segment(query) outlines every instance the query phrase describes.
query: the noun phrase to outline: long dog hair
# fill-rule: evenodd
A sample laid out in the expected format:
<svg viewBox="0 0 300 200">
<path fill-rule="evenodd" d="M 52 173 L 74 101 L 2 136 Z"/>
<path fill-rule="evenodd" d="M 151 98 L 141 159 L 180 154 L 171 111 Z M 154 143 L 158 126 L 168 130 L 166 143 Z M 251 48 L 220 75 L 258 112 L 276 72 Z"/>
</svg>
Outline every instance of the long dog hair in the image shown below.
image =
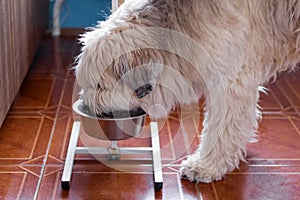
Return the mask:
<svg viewBox="0 0 300 200">
<path fill-rule="evenodd" d="M 98 114 L 111 112 L 115 110 L 125 110 L 141 107 L 153 118 L 165 117 L 178 104 L 187 104 L 198 101 L 202 96 L 206 97 L 204 126 L 200 145 L 197 151 L 182 163 L 181 175 L 192 181 L 208 182 L 219 179 L 227 172 L 233 170 L 246 155 L 246 143 L 254 137 L 260 112 L 257 103 L 261 86 L 276 76 L 279 72 L 295 68 L 300 59 L 300 0 L 171 0 L 127 0 L 120 8 L 105 21 L 101 22 L 94 28 L 84 34 L 81 39 L 82 51 L 77 59 L 76 74 L 78 83 L 82 88 L 82 97 L 85 104 L 89 106 L 94 113 Z"/>
</svg>

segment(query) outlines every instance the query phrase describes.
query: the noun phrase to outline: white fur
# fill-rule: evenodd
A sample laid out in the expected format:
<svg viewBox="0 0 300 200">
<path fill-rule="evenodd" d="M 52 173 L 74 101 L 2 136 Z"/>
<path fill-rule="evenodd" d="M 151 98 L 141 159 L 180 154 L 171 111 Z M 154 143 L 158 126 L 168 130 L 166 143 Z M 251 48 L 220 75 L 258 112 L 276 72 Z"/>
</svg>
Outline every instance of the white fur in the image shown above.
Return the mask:
<svg viewBox="0 0 300 200">
<path fill-rule="evenodd" d="M 196 152 L 183 161 L 181 170 L 182 176 L 192 181 L 210 182 L 221 179 L 223 175 L 237 167 L 246 155 L 246 144 L 254 137 L 257 126 L 257 118 L 261 117 L 257 104 L 260 86 L 268 82 L 270 78 L 276 78 L 277 73 L 289 69 L 294 69 L 299 60 L 300 20 L 300 0 L 294 0 L 179 0 L 128 0 L 121 6 L 119 10 L 92 30 L 85 33 L 81 40 L 83 45 L 82 52 L 78 57 L 76 69 L 77 80 L 83 91 L 82 96 L 84 103 L 91 107 L 94 113 L 107 112 L 142 107 L 153 118 L 165 117 L 178 104 L 186 104 L 197 102 L 202 96 L 206 97 L 204 126 L 202 133 L 201 144 Z M 153 91 L 139 100 L 134 91 L 140 86 L 147 83 L 153 85 Z"/>
</svg>

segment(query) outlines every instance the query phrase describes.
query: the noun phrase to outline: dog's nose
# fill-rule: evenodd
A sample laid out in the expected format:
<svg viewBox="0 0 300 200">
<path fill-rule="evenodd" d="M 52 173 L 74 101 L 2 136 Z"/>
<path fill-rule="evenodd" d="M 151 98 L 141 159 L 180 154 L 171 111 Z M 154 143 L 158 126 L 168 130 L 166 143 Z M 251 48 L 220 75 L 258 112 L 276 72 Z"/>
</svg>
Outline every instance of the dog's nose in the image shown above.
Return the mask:
<svg viewBox="0 0 300 200">
<path fill-rule="evenodd" d="M 135 92 L 138 98 L 140 98 L 140 99 L 144 97 L 151 92 L 153 88 L 151 84 L 145 84 L 135 90 Z"/>
</svg>

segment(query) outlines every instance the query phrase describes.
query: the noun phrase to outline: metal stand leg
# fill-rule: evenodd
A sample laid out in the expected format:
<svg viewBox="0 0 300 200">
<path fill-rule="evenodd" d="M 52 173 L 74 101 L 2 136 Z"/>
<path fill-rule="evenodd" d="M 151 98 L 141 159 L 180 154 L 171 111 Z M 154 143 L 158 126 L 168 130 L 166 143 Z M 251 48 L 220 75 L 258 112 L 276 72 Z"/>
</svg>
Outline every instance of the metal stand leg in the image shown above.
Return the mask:
<svg viewBox="0 0 300 200">
<path fill-rule="evenodd" d="M 99 154 L 108 155 L 108 159 L 113 160 L 119 160 L 122 153 L 123 154 L 143 154 L 152 153 L 153 159 L 154 182 L 156 190 L 162 189 L 163 185 L 162 167 L 159 137 L 158 126 L 157 122 L 151 122 L 150 125 L 151 137 L 152 147 L 147 147 L 119 148 L 116 141 L 112 141 L 112 146 L 109 148 L 87 147 L 77 147 L 78 140 L 80 131 L 81 122 L 75 121 L 73 124 L 70 140 L 69 144 L 65 163 L 61 183 L 62 189 L 66 190 L 70 188 L 70 183 L 74 162 L 75 154 Z"/>
<path fill-rule="evenodd" d="M 152 149 L 153 159 L 154 177 L 155 190 L 156 189 L 162 189 L 163 185 L 162 167 L 161 160 L 160 146 L 159 137 L 158 126 L 157 122 L 152 122 L 150 123 L 151 133 Z"/>
<path fill-rule="evenodd" d="M 80 122 L 74 122 L 73 125 L 70 140 L 67 153 L 66 159 L 62 176 L 61 187 L 65 190 L 69 189 L 70 185 L 71 176 L 73 167 L 76 150 L 76 148 L 80 131 Z"/>
</svg>

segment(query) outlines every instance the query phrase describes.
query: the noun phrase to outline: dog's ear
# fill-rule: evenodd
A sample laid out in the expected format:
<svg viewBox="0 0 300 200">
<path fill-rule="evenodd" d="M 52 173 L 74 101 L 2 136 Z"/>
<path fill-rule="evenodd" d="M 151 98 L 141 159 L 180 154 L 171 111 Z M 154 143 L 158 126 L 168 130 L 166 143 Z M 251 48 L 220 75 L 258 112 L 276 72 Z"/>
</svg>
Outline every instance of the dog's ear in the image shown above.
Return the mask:
<svg viewBox="0 0 300 200">
<path fill-rule="evenodd" d="M 124 82 L 134 91 L 138 98 L 142 98 L 144 97 L 148 94 L 155 88 L 159 74 L 162 72 L 162 65 L 158 64 L 156 64 L 152 61 L 151 60 L 148 64 L 135 67 L 128 71 L 121 77 Z"/>
<path fill-rule="evenodd" d="M 141 99 L 142 98 L 151 92 L 153 88 L 151 84 L 150 83 L 146 83 L 148 84 L 145 84 L 136 89 L 135 92 L 137 96 L 137 97 Z"/>
</svg>

